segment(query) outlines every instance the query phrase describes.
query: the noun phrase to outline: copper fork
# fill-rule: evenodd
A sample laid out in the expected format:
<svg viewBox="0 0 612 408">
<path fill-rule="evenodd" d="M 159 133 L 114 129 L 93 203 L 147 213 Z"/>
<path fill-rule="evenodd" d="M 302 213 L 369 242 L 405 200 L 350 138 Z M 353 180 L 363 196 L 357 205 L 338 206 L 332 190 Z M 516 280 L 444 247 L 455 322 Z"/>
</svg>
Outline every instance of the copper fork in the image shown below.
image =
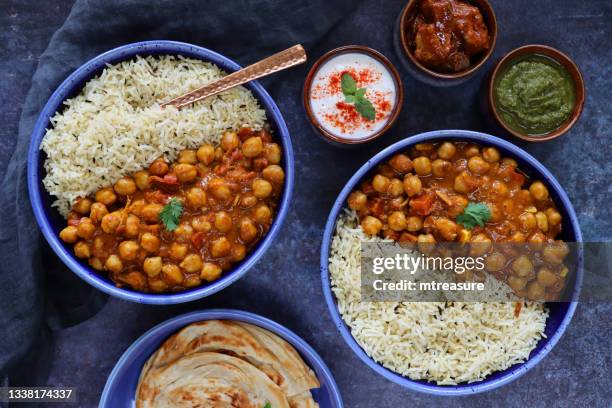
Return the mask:
<svg viewBox="0 0 612 408">
<path fill-rule="evenodd" d="M 248 82 L 306 62 L 307 58 L 306 53 L 302 45 L 299 44 L 266 58 L 188 93 L 161 104 L 162 108 L 171 105 L 181 108 L 226 90 Z"/>
</svg>

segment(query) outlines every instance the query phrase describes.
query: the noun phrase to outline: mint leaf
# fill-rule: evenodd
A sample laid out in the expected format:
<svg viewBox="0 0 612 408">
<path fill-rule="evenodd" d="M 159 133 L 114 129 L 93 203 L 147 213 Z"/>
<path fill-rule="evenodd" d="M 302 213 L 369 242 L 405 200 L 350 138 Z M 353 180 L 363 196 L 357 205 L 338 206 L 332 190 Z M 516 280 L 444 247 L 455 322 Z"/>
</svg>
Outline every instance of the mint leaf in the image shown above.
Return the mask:
<svg viewBox="0 0 612 408">
<path fill-rule="evenodd" d="M 371 102 L 367 99 L 363 97 L 359 98 L 356 98 L 355 107 L 358 113 L 363 117 L 369 120 L 374 120 L 376 113 L 374 107 Z"/>
<path fill-rule="evenodd" d="M 345 98 L 345 102 L 348 103 L 355 103 L 356 99 L 354 95 L 346 95 Z"/>
<path fill-rule="evenodd" d="M 363 98 L 365 96 L 366 92 L 366 88 L 358 88 L 355 93 L 355 97 L 359 98 Z"/>
<path fill-rule="evenodd" d="M 174 231 L 178 226 L 180 218 L 183 212 L 183 204 L 179 199 L 175 198 L 170 199 L 167 205 L 163 207 L 159 214 L 159 219 L 165 226 L 168 231 Z"/>
<path fill-rule="evenodd" d="M 483 227 L 487 221 L 489 221 L 491 217 L 491 213 L 489 208 L 486 204 L 482 203 L 469 203 L 468 205 L 461 214 L 457 216 L 456 221 L 463 226 L 468 229 L 473 229 L 477 225 Z"/>
<path fill-rule="evenodd" d="M 354 95 L 357 90 L 357 86 L 355 81 L 351 75 L 347 73 L 344 73 L 341 78 L 341 85 L 342 91 L 344 95 Z"/>
</svg>

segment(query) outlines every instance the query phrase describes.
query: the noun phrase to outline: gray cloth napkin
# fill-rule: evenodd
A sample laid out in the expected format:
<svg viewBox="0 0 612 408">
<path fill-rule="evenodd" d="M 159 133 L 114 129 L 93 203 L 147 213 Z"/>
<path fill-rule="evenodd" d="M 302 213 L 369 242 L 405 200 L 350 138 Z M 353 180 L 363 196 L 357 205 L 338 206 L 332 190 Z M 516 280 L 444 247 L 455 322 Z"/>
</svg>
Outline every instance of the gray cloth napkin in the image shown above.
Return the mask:
<svg viewBox="0 0 612 408">
<path fill-rule="evenodd" d="M 92 316 L 104 303 L 105 297 L 98 291 L 81 281 L 57 260 L 40 234 L 31 210 L 26 183 L 26 161 L 31 132 L 40 110 L 56 87 L 74 70 L 89 59 L 104 51 L 127 43 L 145 40 L 164 39 L 183 41 L 209 48 L 236 60 L 243 65 L 297 43 L 302 43 L 307 49 L 320 40 L 333 25 L 354 7 L 356 0 L 282 0 L 275 1 L 248 0 L 109 0 L 101 1 L 77 0 L 64 24 L 53 36 L 48 47 L 41 57 L 22 111 L 16 147 L 1 186 L 0 212 L 0 286 L 2 290 L 0 297 L 0 325 L 4 334 L 0 337 L 0 379 L 22 371 L 24 357 L 40 351 L 40 343 L 49 344 L 49 329 L 74 324 Z M 279 78 L 295 81 L 297 90 L 303 78 L 286 72 Z M 264 83 L 274 96 L 273 78 Z"/>
</svg>

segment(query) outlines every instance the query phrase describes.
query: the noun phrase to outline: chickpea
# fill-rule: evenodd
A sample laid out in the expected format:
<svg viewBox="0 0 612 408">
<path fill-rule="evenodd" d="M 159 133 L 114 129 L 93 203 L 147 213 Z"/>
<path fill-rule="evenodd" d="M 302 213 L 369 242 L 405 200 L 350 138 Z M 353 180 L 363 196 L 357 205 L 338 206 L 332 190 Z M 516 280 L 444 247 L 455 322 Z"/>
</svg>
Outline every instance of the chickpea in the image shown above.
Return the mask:
<svg viewBox="0 0 612 408">
<path fill-rule="evenodd" d="M 140 244 L 143 249 L 149 253 L 153 253 L 159 250 L 161 243 L 159 238 L 150 232 L 146 232 L 142 234 L 140 240 Z"/>
<path fill-rule="evenodd" d="M 527 283 L 526 279 L 518 277 L 511 275 L 508 279 L 508 284 L 514 291 L 518 293 L 525 289 L 526 283 Z"/>
<path fill-rule="evenodd" d="M 144 206 L 141 211 L 141 216 L 145 221 L 152 222 L 159 222 L 159 214 L 163 208 L 163 206 L 159 204 L 155 203 L 149 203 Z"/>
<path fill-rule="evenodd" d="M 240 146 L 240 140 L 236 132 L 228 131 L 222 135 L 221 142 L 221 146 L 223 150 L 228 151 L 232 150 Z"/>
<path fill-rule="evenodd" d="M 180 261 L 186 257 L 188 250 L 188 245 L 187 245 L 183 243 L 173 242 L 170 246 L 168 252 L 169 257 L 174 260 L 176 261 Z"/>
<path fill-rule="evenodd" d="M 567 244 L 561 241 L 556 241 L 555 243 L 547 245 L 543 248 L 542 253 L 542 257 L 544 261 L 553 264 L 561 264 L 562 262 L 569 253 L 569 248 Z"/>
<path fill-rule="evenodd" d="M 243 208 L 248 208 L 253 207 L 256 203 L 257 205 L 258 198 L 253 195 L 249 193 L 246 193 L 241 196 L 240 201 L 240 206 Z"/>
<path fill-rule="evenodd" d="M 132 214 L 129 214 L 126 219 L 125 226 L 124 235 L 128 237 L 134 237 L 138 236 L 140 227 L 140 219 L 136 216 Z"/>
<path fill-rule="evenodd" d="M 267 160 L 269 164 L 279 164 L 281 160 L 281 150 L 278 144 L 274 143 L 266 143 L 264 147 L 264 156 Z"/>
<path fill-rule="evenodd" d="M 110 271 L 114 273 L 119 273 L 123 268 L 123 264 L 120 258 L 115 254 L 111 254 L 106 260 L 105 264 L 105 268 Z"/>
<path fill-rule="evenodd" d="M 64 242 L 69 243 L 73 243 L 77 242 L 78 238 L 78 228 L 75 226 L 66 226 L 61 232 L 60 230 L 59 236 Z"/>
<path fill-rule="evenodd" d="M 212 228 L 212 224 L 207 220 L 206 216 L 202 215 L 201 216 L 197 216 L 192 219 L 191 221 L 191 225 L 194 230 L 200 232 L 209 232 Z"/>
<path fill-rule="evenodd" d="M 118 247 L 119 255 L 123 260 L 131 261 L 135 260 L 138 254 L 139 246 L 137 242 L 130 240 L 120 242 Z"/>
<path fill-rule="evenodd" d="M 476 156 L 480 154 L 480 150 L 478 146 L 469 146 L 465 151 L 465 156 L 469 158 Z"/>
<path fill-rule="evenodd" d="M 255 158 L 263 153 L 263 143 L 261 137 L 250 137 L 243 142 L 242 147 L 242 152 L 245 157 L 251 158 Z"/>
<path fill-rule="evenodd" d="M 140 217 L 142 216 L 142 209 L 145 207 L 146 203 L 144 199 L 138 199 L 131 202 L 131 203 L 127 208 L 128 211 L 133 214 Z"/>
<path fill-rule="evenodd" d="M 414 165 L 414 171 L 420 176 L 426 176 L 432 173 L 432 165 L 430 159 L 424 156 L 420 156 L 420 157 L 415 158 L 413 163 Z"/>
<path fill-rule="evenodd" d="M 205 206 L 207 202 L 207 197 L 206 192 L 201 188 L 197 187 L 193 187 L 186 193 L 187 202 L 192 208 L 196 209 Z"/>
<path fill-rule="evenodd" d="M 208 189 L 215 198 L 224 202 L 228 201 L 232 198 L 232 193 L 230 189 L 227 185 L 224 179 L 220 178 L 214 178 L 208 182 Z"/>
<path fill-rule="evenodd" d="M 422 187 L 422 183 L 419 177 L 413 174 L 409 174 L 404 178 L 403 183 L 403 187 L 406 194 L 410 197 L 417 195 L 420 193 Z"/>
<path fill-rule="evenodd" d="M 544 287 L 549 287 L 554 286 L 557 282 L 557 276 L 549 267 L 544 266 L 539 269 L 537 276 L 537 281 Z"/>
<path fill-rule="evenodd" d="M 93 236 L 95 232 L 96 228 L 91 219 L 84 217 L 80 222 L 78 226 L 77 227 L 77 233 L 80 238 L 85 239 L 91 239 Z"/>
<path fill-rule="evenodd" d="M 542 245 L 546 240 L 546 238 L 542 232 L 538 231 L 535 231 L 528 239 L 530 249 L 535 250 L 541 250 L 542 246 Z"/>
<path fill-rule="evenodd" d="M 206 165 L 207 165 L 211 164 L 214 160 L 215 156 L 215 150 L 213 146 L 209 144 L 204 144 L 198 149 L 196 155 L 198 160 L 202 163 Z"/>
<path fill-rule="evenodd" d="M 186 183 L 191 182 L 195 180 L 197 176 L 197 169 L 194 165 L 185 163 L 181 163 L 174 166 L 174 171 L 178 179 L 182 183 Z"/>
<path fill-rule="evenodd" d="M 509 191 L 508 186 L 504 182 L 499 180 L 495 180 L 492 184 L 492 191 L 499 197 L 506 197 L 509 195 Z"/>
<path fill-rule="evenodd" d="M 406 222 L 406 229 L 411 232 L 416 232 L 422 229 L 423 226 L 423 222 L 421 217 L 417 216 L 409 216 Z"/>
<path fill-rule="evenodd" d="M 407 156 L 403 154 L 397 154 L 391 158 L 389 162 L 390 166 L 396 171 L 401 174 L 405 174 L 409 172 L 413 169 L 413 164 L 411 159 Z"/>
<path fill-rule="evenodd" d="M 83 215 L 88 215 L 90 211 L 92 203 L 92 200 L 88 198 L 79 198 L 72 207 L 73 211 Z"/>
<path fill-rule="evenodd" d="M 163 157 L 161 157 L 153 161 L 149 167 L 149 172 L 154 175 L 157 176 L 164 176 L 169 170 L 169 166 L 168 164 Z"/>
<path fill-rule="evenodd" d="M 253 221 L 248 218 L 241 218 L 239 225 L 239 235 L 241 240 L 246 243 L 250 243 L 256 239 L 258 231 Z"/>
<path fill-rule="evenodd" d="M 98 190 L 95 194 L 95 200 L 100 203 L 105 204 L 103 205 L 109 206 L 113 205 L 116 201 L 117 197 L 115 193 L 112 188 L 105 188 Z"/>
<path fill-rule="evenodd" d="M 479 233 L 472 237 L 470 243 L 470 256 L 481 256 L 487 253 L 491 249 L 492 243 L 491 239 L 487 235 L 483 233 Z"/>
<path fill-rule="evenodd" d="M 122 214 L 118 210 L 108 214 L 103 217 L 101 221 L 101 228 L 105 233 L 110 234 L 114 234 L 117 229 L 121 223 L 122 218 Z"/>
<path fill-rule="evenodd" d="M 549 197 L 549 193 L 546 187 L 542 182 L 538 181 L 535 182 L 530 185 L 529 190 L 529 191 L 531 195 L 535 199 L 539 201 L 543 201 L 547 199 Z"/>
<path fill-rule="evenodd" d="M 91 205 L 90 218 L 93 222 L 100 222 L 105 215 L 109 213 L 108 212 L 106 205 L 102 203 L 96 202 Z"/>
<path fill-rule="evenodd" d="M 484 160 L 490 163 L 494 163 L 499 161 L 500 159 L 500 154 L 498 150 L 494 147 L 488 147 L 483 149 L 482 154 Z"/>
<path fill-rule="evenodd" d="M 490 168 L 490 164 L 485 161 L 482 157 L 478 156 L 472 156 L 468 161 L 468 169 L 474 174 L 478 175 L 482 175 L 486 173 Z"/>
<path fill-rule="evenodd" d="M 365 234 L 373 236 L 378 234 L 382 228 L 382 222 L 378 218 L 371 216 L 367 216 L 362 220 L 361 225 L 362 229 Z"/>
<path fill-rule="evenodd" d="M 425 254 L 429 254 L 433 252 L 435 248 L 435 245 L 436 241 L 433 235 L 429 234 L 419 234 L 417 238 L 417 246 L 420 251 Z"/>
<path fill-rule="evenodd" d="M 435 226 L 438 231 L 443 238 L 448 241 L 454 241 L 457 236 L 458 226 L 455 222 L 445 217 L 440 217 L 435 220 Z"/>
<path fill-rule="evenodd" d="M 525 255 L 521 255 L 515 259 L 511 264 L 511 268 L 513 272 L 513 274 L 519 277 L 527 277 L 532 273 L 534 268 L 533 264 L 529 258 Z"/>
<path fill-rule="evenodd" d="M 209 282 L 213 281 L 217 279 L 221 276 L 222 270 L 220 266 L 214 263 L 206 262 L 203 266 L 200 275 L 201 279 L 205 280 Z"/>
<path fill-rule="evenodd" d="M 166 291 L 168 289 L 168 285 L 162 280 L 158 278 L 153 278 L 155 279 L 148 279 L 148 284 L 151 291 L 159 293 Z"/>
<path fill-rule="evenodd" d="M 220 211 L 216 213 L 214 223 L 215 228 L 219 231 L 225 233 L 231 230 L 232 226 L 232 219 L 229 213 L 224 211 Z"/>
<path fill-rule="evenodd" d="M 222 147 L 217 147 L 215 150 L 215 159 L 219 161 L 221 161 L 224 155 L 224 151 Z"/>
<path fill-rule="evenodd" d="M 143 266 L 143 270 L 149 277 L 153 277 L 158 276 L 162 269 L 162 258 L 158 256 L 156 257 L 148 257 L 144 259 Z"/>
<path fill-rule="evenodd" d="M 201 284 L 201 280 L 199 276 L 197 275 L 190 275 L 186 277 L 185 278 L 182 284 L 184 287 L 189 288 L 197 286 Z"/>
<path fill-rule="evenodd" d="M 263 204 L 254 209 L 253 214 L 253 216 L 256 222 L 263 225 L 270 223 L 272 214 L 271 210 L 267 205 Z"/>
<path fill-rule="evenodd" d="M 394 179 L 391 179 L 390 184 L 387 191 L 389 195 L 390 195 L 394 197 L 398 197 L 402 195 L 404 192 L 403 182 L 396 178 L 392 178 Z"/>
<path fill-rule="evenodd" d="M 96 251 L 100 251 L 104 250 L 105 244 L 103 239 L 99 236 L 98 236 L 94 238 L 93 243 L 93 250 Z"/>
<path fill-rule="evenodd" d="M 133 174 L 134 180 L 138 189 L 141 190 L 145 190 L 149 188 L 149 172 L 145 170 L 140 170 L 142 171 L 138 171 Z"/>
<path fill-rule="evenodd" d="M 125 196 L 133 194 L 136 192 L 137 188 L 135 181 L 132 177 L 127 176 L 120 179 L 116 182 L 114 186 L 114 190 L 118 195 Z"/>
<path fill-rule="evenodd" d="M 390 179 L 380 174 L 376 174 L 378 175 L 375 175 L 372 181 L 372 186 L 374 190 L 380 193 L 386 193 L 388 188 L 390 184 Z"/>
<path fill-rule="evenodd" d="M 348 198 L 348 202 L 349 208 L 354 209 L 352 210 L 359 211 L 365 209 L 367 202 L 367 196 L 362 192 L 358 190 L 356 190 L 351 193 Z"/>
<path fill-rule="evenodd" d="M 202 259 L 199 255 L 195 254 L 188 254 L 183 260 L 180 264 L 180 267 L 189 273 L 194 273 L 199 272 L 202 268 L 203 264 Z"/>
<path fill-rule="evenodd" d="M 162 266 L 162 272 L 164 280 L 170 285 L 176 286 L 183 282 L 184 276 L 181 270 L 177 265 L 171 263 L 167 263 Z"/>
<path fill-rule="evenodd" d="M 505 266 L 506 262 L 506 257 L 501 253 L 497 252 L 493 252 L 493 253 L 486 257 L 484 264 L 485 264 L 485 269 L 490 272 L 494 272 L 499 271 Z"/>
<path fill-rule="evenodd" d="M 193 164 L 195 165 L 198 161 L 196 151 L 192 149 L 186 149 L 179 152 L 177 162 L 180 163 Z"/>
<path fill-rule="evenodd" d="M 174 230 L 174 234 L 178 242 L 189 242 L 193 233 L 193 229 L 190 223 L 182 223 Z"/>
<path fill-rule="evenodd" d="M 437 159 L 432 162 L 432 171 L 434 176 L 439 177 L 444 177 L 452 168 L 452 164 L 448 161 L 440 159 Z"/>
<path fill-rule="evenodd" d="M 266 180 L 257 178 L 252 181 L 252 187 L 254 196 L 260 199 L 266 198 L 270 196 L 272 192 L 272 185 Z"/>
<path fill-rule="evenodd" d="M 246 255 L 246 247 L 241 244 L 237 243 L 233 245 L 232 246 L 230 252 L 230 259 L 234 262 L 238 262 L 244 259 Z"/>
<path fill-rule="evenodd" d="M 85 259 L 91 257 L 91 249 L 90 245 L 83 241 L 78 241 L 74 246 L 74 252 L 76 257 Z"/>
<path fill-rule="evenodd" d="M 443 142 L 440 146 L 437 151 L 438 155 L 441 159 L 449 160 L 454 156 L 456 152 L 456 148 L 452 143 L 448 142 Z"/>
<path fill-rule="evenodd" d="M 470 242 L 472 235 L 471 231 L 467 229 L 461 228 L 458 233 L 458 240 L 461 244 L 465 244 Z"/>
<path fill-rule="evenodd" d="M 535 215 L 537 226 L 541 231 L 546 232 L 547 232 L 549 227 L 548 224 L 548 219 L 546 215 L 542 212 L 537 212 Z"/>
<path fill-rule="evenodd" d="M 515 159 L 509 158 L 503 158 L 501 161 L 502 164 L 515 168 L 519 165 L 518 164 Z"/>
<path fill-rule="evenodd" d="M 526 235 L 520 232 L 515 232 L 514 234 L 510 236 L 509 241 L 509 242 L 516 243 L 522 243 L 526 242 Z"/>
<path fill-rule="evenodd" d="M 463 172 L 458 175 L 455 178 L 453 187 L 455 191 L 459 193 L 466 194 L 476 189 L 478 185 L 477 184 L 473 177 L 466 173 L 467 172 Z"/>
<path fill-rule="evenodd" d="M 551 226 L 556 226 L 560 224 L 562 219 L 561 215 L 559 212 L 552 208 L 548 208 L 545 212 L 546 215 L 548 219 L 548 224 Z"/>
<path fill-rule="evenodd" d="M 403 212 L 399 211 L 394 211 L 389 215 L 388 219 L 388 223 L 390 228 L 395 231 L 401 231 L 405 229 L 407 224 L 405 215 Z"/>
<path fill-rule="evenodd" d="M 531 281 L 527 286 L 527 296 L 530 300 L 534 300 L 543 299 L 545 294 L 545 290 L 543 286 L 536 281 Z"/>
<path fill-rule="evenodd" d="M 536 227 L 537 222 L 535 217 L 533 213 L 525 212 L 520 215 L 518 220 L 519 222 L 520 227 L 524 232 L 528 232 L 532 230 Z"/>
<path fill-rule="evenodd" d="M 284 171 L 280 166 L 276 165 L 268 165 L 262 172 L 263 178 L 269 181 L 278 185 L 282 185 L 284 181 L 285 175 Z"/>
<path fill-rule="evenodd" d="M 231 244 L 226 237 L 220 237 L 215 240 L 211 243 L 210 248 L 211 256 L 215 258 L 223 257 L 229 255 L 231 248 Z"/>
</svg>

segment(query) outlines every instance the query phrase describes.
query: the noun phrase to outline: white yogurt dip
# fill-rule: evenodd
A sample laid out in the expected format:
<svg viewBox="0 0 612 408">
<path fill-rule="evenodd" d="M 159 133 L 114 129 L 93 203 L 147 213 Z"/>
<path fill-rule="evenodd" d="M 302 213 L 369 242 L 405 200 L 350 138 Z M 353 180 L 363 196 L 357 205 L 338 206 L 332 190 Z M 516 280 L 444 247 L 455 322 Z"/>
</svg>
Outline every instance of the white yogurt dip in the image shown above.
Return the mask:
<svg viewBox="0 0 612 408">
<path fill-rule="evenodd" d="M 339 138 L 356 141 L 368 138 L 382 129 L 389 120 L 397 101 L 397 94 L 396 83 L 389 69 L 377 59 L 365 53 L 357 52 L 349 52 L 336 55 L 324 62 L 314 74 L 310 87 L 310 107 L 316 121 L 328 132 Z M 365 97 L 371 102 L 375 110 L 375 117 L 372 121 L 365 118 L 355 109 L 354 103 L 347 103 L 341 87 L 341 78 L 347 72 L 355 81 L 358 88 L 366 88 Z"/>
</svg>

